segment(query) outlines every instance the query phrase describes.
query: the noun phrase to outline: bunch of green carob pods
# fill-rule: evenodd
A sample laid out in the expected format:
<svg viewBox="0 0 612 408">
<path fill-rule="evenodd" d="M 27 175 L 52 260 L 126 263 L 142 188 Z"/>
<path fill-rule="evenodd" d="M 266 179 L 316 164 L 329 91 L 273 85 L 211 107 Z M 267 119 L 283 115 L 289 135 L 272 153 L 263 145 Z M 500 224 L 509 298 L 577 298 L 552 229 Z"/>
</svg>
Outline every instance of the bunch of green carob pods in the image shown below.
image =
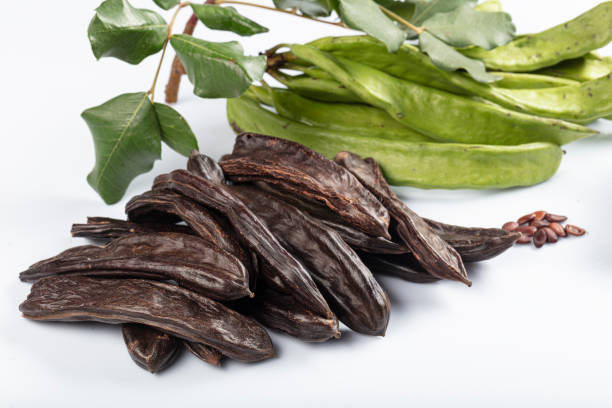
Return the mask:
<svg viewBox="0 0 612 408">
<path fill-rule="evenodd" d="M 490 72 L 498 78 L 494 83 L 481 83 L 458 71 L 451 72 L 440 69 L 419 49 L 406 42 L 397 53 L 389 53 L 382 43 L 368 36 L 324 37 L 304 45 L 281 45 L 268 51 L 268 73 L 287 88 L 273 88 L 264 82 L 261 86 L 252 86 L 241 98 L 228 99 L 227 112 L 230 123 L 236 131 L 251 131 L 288 139 L 301 143 L 331 158 L 342 149 L 374 158 L 381 166 L 389 183 L 427 188 L 463 188 L 482 189 L 532 185 L 548 179 L 556 172 L 563 154 L 560 146 L 598 133 L 585 124 L 612 116 L 612 59 L 600 57 L 594 51 L 612 41 L 612 2 L 606 2 L 572 20 L 536 34 L 518 36 L 509 43 L 489 51 L 475 47 L 460 49 L 466 55 L 482 60 Z"/>
</svg>

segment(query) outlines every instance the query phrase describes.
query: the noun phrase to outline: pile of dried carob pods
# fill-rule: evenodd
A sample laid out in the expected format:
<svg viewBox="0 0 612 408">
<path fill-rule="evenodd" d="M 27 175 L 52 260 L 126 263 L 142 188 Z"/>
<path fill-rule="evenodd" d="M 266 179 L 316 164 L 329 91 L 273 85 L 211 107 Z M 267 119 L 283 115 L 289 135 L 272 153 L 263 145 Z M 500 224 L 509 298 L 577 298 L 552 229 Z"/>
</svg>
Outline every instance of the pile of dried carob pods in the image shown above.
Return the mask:
<svg viewBox="0 0 612 408">
<path fill-rule="evenodd" d="M 346 152 L 339 153 L 333 161 L 295 142 L 249 133 L 238 135 L 232 154 L 223 157 L 219 163 L 194 151 L 185 170 L 178 170 L 156 177 L 152 190 L 131 199 L 125 208 L 129 221 L 90 217 L 87 224 L 73 224 L 73 236 L 110 241 L 102 245 L 85 245 L 70 249 L 33 265 L 19 276 L 22 280 L 35 282 L 26 301 L 19 306 L 25 318 L 54 321 L 95 321 L 122 325 L 129 353 L 136 362 L 154 373 L 170 365 L 183 346 L 203 360 L 217 366 L 224 356 L 247 363 L 273 357 L 273 345 L 264 327 L 282 331 L 303 340 L 317 342 L 340 336 L 338 321 L 359 333 L 384 336 L 390 313 L 389 299 L 374 277 L 378 273 L 391 274 L 413 282 L 429 282 L 444 278 L 470 284 L 464 264 L 492 258 L 513 245 L 521 233 L 492 229 L 458 227 L 422 218 L 412 211 L 390 190 L 375 161 Z"/>
</svg>

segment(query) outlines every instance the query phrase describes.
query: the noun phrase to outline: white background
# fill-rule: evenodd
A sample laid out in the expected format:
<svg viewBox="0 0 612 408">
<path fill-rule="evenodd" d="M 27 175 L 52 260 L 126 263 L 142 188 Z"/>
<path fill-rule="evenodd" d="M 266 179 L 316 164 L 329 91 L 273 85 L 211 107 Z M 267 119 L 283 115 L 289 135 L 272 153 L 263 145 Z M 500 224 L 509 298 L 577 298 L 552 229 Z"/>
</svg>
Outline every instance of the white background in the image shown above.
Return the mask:
<svg viewBox="0 0 612 408">
<path fill-rule="evenodd" d="M 497 226 L 532 210 L 544 209 L 568 215 L 571 222 L 588 228 L 589 234 L 540 249 L 516 247 L 496 259 L 472 267 L 469 273 L 475 284 L 470 289 L 452 281 L 420 286 L 389 278 L 380 279 L 392 300 L 392 314 L 386 338 L 365 337 L 344 330 L 342 339 L 324 344 L 306 344 L 283 335 L 271 334 L 279 357 L 259 364 L 248 365 L 227 361 L 221 369 L 209 366 L 186 353 L 169 370 L 154 376 L 136 366 L 128 356 L 118 327 L 95 324 L 36 323 L 23 319 L 17 309 L 31 286 L 18 280 L 18 273 L 34 262 L 86 241 L 69 237 L 70 224 L 91 215 L 122 217 L 124 201 L 108 208 L 84 180 L 93 165 L 93 144 L 80 112 L 124 92 L 148 90 L 159 56 L 150 57 L 137 68 L 110 58 L 95 62 L 86 37 L 86 28 L 98 1 L 73 1 L 2 2 L 1 98 L 0 233 L 0 406 L 123 406 L 129 403 L 156 406 L 352 406 L 478 407 L 521 406 L 612 406 L 612 279 L 611 216 L 612 136 L 612 121 L 594 124 L 603 134 L 566 146 L 567 153 L 557 174 L 548 182 L 529 188 L 485 192 L 396 189 L 414 210 L 425 216 L 463 225 Z M 234 137 L 225 119 L 224 100 L 203 100 L 193 96 L 185 79 L 177 107 L 187 118 L 197 134 L 202 151 L 216 158 L 231 149 Z M 270 12 L 242 8 L 243 12 L 270 28 L 270 33 L 241 40 L 252 55 L 279 42 L 304 42 L 323 35 L 346 33 L 341 29 Z M 538 31 L 573 17 L 595 5 L 597 1 L 514 1 L 504 2 L 521 33 Z M 148 190 L 155 175 L 185 166 L 185 159 L 164 147 L 163 158 L 151 172 L 135 179 L 125 197 Z M 196 35 L 217 41 L 235 39 L 232 34 L 206 31 L 200 26 Z M 163 68 L 157 95 L 162 99 L 172 51 Z M 175 28 L 181 30 L 189 12 L 185 9 Z M 151 0 L 133 1 L 140 7 L 152 6 Z"/>
</svg>

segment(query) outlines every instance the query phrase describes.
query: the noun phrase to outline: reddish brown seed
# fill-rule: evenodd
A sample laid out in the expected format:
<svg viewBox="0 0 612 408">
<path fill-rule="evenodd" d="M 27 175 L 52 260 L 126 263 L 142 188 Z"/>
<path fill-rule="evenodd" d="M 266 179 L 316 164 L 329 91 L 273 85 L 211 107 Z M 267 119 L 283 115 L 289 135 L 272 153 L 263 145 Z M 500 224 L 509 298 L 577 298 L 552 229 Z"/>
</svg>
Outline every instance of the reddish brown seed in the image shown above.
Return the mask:
<svg viewBox="0 0 612 408">
<path fill-rule="evenodd" d="M 547 236 L 547 242 L 550 243 L 556 243 L 558 240 L 558 235 L 552 229 L 548 227 L 545 227 L 541 229 L 544 230 Z"/>
<path fill-rule="evenodd" d="M 574 225 L 568 224 L 565 227 L 565 232 L 570 235 L 579 236 L 583 236 L 586 232 L 584 229 Z"/>
<path fill-rule="evenodd" d="M 516 242 L 519 244 L 527 244 L 531 242 L 532 238 L 529 236 L 522 233 L 521 232 L 521 236 Z"/>
<path fill-rule="evenodd" d="M 520 225 L 524 224 L 529 222 L 535 218 L 535 213 L 531 213 L 523 216 L 518 219 L 517 222 Z"/>
<path fill-rule="evenodd" d="M 503 224 L 502 229 L 506 231 L 511 232 L 515 231 L 519 226 L 519 224 L 518 223 L 514 221 L 509 221 L 511 222 L 505 222 L 507 223 Z"/>
<path fill-rule="evenodd" d="M 551 224 L 546 220 L 543 219 L 539 220 L 535 219 L 531 221 L 529 225 L 533 226 L 537 228 L 547 227 Z"/>
<path fill-rule="evenodd" d="M 557 222 L 553 222 L 548 226 L 560 237 L 566 237 L 567 235 L 562 225 Z"/>
<path fill-rule="evenodd" d="M 547 234 L 545 230 L 543 229 L 539 229 L 536 233 L 533 238 L 534 245 L 538 248 L 542 247 L 547 240 Z"/>
<path fill-rule="evenodd" d="M 537 227 L 529 225 L 524 226 L 520 227 L 519 227 L 516 231 L 520 232 L 528 236 L 533 236 L 536 232 L 538 230 Z"/>
<path fill-rule="evenodd" d="M 557 223 L 566 221 L 567 219 L 567 217 L 562 215 L 558 215 L 549 213 L 547 215 L 546 213 L 545 219 L 551 222 L 557 222 Z"/>
<path fill-rule="evenodd" d="M 547 212 L 545 211 L 537 211 L 533 213 L 534 215 L 534 220 L 543 220 L 547 214 Z"/>
</svg>

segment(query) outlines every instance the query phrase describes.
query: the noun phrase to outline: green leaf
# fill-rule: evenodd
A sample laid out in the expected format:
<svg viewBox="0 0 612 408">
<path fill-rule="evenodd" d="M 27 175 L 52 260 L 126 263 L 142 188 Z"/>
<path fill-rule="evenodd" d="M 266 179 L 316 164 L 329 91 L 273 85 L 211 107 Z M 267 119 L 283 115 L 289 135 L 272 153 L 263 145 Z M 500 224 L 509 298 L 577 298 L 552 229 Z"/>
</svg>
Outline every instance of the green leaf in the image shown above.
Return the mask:
<svg viewBox="0 0 612 408">
<path fill-rule="evenodd" d="M 209 28 L 217 30 L 231 31 L 242 36 L 248 36 L 269 31 L 268 29 L 249 19 L 241 15 L 232 7 L 222 7 L 214 5 L 200 5 L 191 3 L 191 7 L 200 21 Z"/>
<path fill-rule="evenodd" d="M 503 10 L 500 0 L 485 0 L 485 1 L 475 6 L 474 9 L 479 11 L 488 12 L 502 12 Z"/>
<path fill-rule="evenodd" d="M 415 10 L 415 3 L 408 1 L 386 0 L 374 0 L 375 2 L 389 10 L 398 15 L 402 18 L 408 21 L 412 20 Z M 404 28 L 402 25 L 400 28 Z"/>
<path fill-rule="evenodd" d="M 197 141 L 195 135 L 185 119 L 174 109 L 167 105 L 159 103 L 153 103 L 161 131 L 161 139 L 174 150 L 184 156 L 188 157 L 193 149 L 199 150 Z"/>
<path fill-rule="evenodd" d="M 131 6 L 127 0 L 106 0 L 96 9 L 96 13 L 90 24 L 88 30 L 88 35 L 94 55 L 98 59 L 105 57 L 114 57 L 132 64 L 138 64 L 145 58 L 161 50 L 167 37 L 168 27 L 163 18 L 155 12 L 144 9 L 137 9 Z"/>
<path fill-rule="evenodd" d="M 487 73 L 484 65 L 481 61 L 468 58 L 430 33 L 426 31 L 419 35 L 419 42 L 421 50 L 428 54 L 434 64 L 441 69 L 448 71 L 453 71 L 459 69 L 464 69 L 476 80 L 480 82 L 490 83 L 498 80 L 502 78 Z"/>
<path fill-rule="evenodd" d="M 325 17 L 330 15 L 337 5 L 337 0 L 273 0 L 275 7 L 279 9 L 291 9 L 296 8 L 304 14 L 313 17 Z"/>
<path fill-rule="evenodd" d="M 512 40 L 516 29 L 509 14 L 502 12 L 486 12 L 474 10 L 470 5 L 465 4 L 454 10 L 446 13 L 439 13 L 423 22 L 423 27 L 438 38 L 450 45 L 457 47 L 464 47 L 472 45 L 476 45 L 486 49 L 491 49 L 507 43 Z"/>
<path fill-rule="evenodd" d="M 180 0 L 154 0 L 155 4 L 156 4 L 161 8 L 165 10 L 168 10 L 176 6 L 180 3 Z"/>
<path fill-rule="evenodd" d="M 391 53 L 397 51 L 406 38 L 405 32 L 401 29 L 381 11 L 378 4 L 371 0 L 340 0 L 339 7 L 339 12 L 344 22 L 351 27 L 362 31 L 383 42 Z"/>
<path fill-rule="evenodd" d="M 154 161 L 161 157 L 161 131 L 152 104 L 145 92 L 120 95 L 96 107 L 90 108 L 82 113 L 82 117 L 86 122 L 93 136 L 95 149 L 96 163 L 94 168 L 87 177 L 88 182 L 100 195 L 107 204 L 117 203 L 123 196 L 129 184 L 135 177 L 152 169 Z"/>
<path fill-rule="evenodd" d="M 204 98 L 227 98 L 240 96 L 254 81 L 261 80 L 266 68 L 266 56 L 245 56 L 241 45 L 237 41 L 218 43 L 206 41 L 182 34 L 178 34 L 171 37 L 170 42 L 186 70 L 189 79 L 194 86 L 194 94 Z"/>
<path fill-rule="evenodd" d="M 472 4 L 476 2 L 476 0 L 415 0 L 415 11 L 412 20 L 409 21 L 416 25 L 421 25 L 426 20 L 438 13 L 442 13 L 451 11 L 465 4 Z"/>
</svg>

